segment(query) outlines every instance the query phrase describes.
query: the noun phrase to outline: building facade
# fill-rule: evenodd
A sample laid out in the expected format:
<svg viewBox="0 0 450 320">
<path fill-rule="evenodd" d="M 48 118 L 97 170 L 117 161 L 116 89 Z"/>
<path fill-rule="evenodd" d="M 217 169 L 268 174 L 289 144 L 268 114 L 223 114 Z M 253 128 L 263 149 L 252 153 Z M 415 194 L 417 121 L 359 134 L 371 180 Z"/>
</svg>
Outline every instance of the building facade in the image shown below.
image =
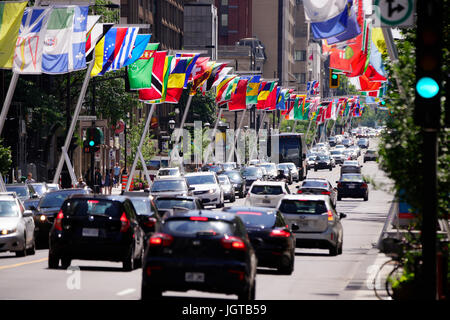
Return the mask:
<svg viewBox="0 0 450 320">
<path fill-rule="evenodd" d="M 219 22 L 219 45 L 224 46 L 232 46 L 238 41 L 244 38 L 248 38 L 252 37 L 252 4 L 253 0 L 215 0 L 215 4 L 218 10 Z"/>
</svg>

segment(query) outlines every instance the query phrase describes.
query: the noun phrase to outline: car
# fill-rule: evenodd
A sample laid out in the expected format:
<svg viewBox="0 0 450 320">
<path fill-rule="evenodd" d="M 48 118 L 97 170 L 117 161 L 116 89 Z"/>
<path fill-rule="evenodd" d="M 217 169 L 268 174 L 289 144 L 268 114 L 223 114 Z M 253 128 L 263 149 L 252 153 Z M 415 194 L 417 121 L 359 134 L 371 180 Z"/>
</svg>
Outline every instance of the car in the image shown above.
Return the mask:
<svg viewBox="0 0 450 320">
<path fill-rule="evenodd" d="M 316 171 L 320 169 L 329 169 L 329 171 L 332 171 L 334 160 L 330 156 L 324 155 L 318 155 L 316 158 L 314 167 L 314 171 Z"/>
<path fill-rule="evenodd" d="M 125 192 L 122 194 L 130 199 L 133 205 L 136 212 L 138 222 L 144 233 L 144 247 L 146 247 L 147 242 L 149 238 L 155 231 L 159 230 L 161 222 L 161 217 L 154 201 L 147 192 L 140 192 L 132 191 L 130 192 Z"/>
<path fill-rule="evenodd" d="M 361 173 L 361 168 L 362 166 L 357 162 L 359 161 L 348 160 L 346 161 L 344 161 L 344 162 L 341 166 L 340 174 L 351 173 Z"/>
<path fill-rule="evenodd" d="M 345 150 L 346 148 L 347 147 L 342 144 L 339 144 L 335 146 L 334 149 L 335 150 Z"/>
<path fill-rule="evenodd" d="M 45 182 L 40 182 L 36 183 L 27 183 L 32 186 L 35 192 L 38 196 L 40 198 L 47 192 L 49 191 Z"/>
<path fill-rule="evenodd" d="M 214 205 L 218 208 L 224 207 L 224 193 L 220 185 L 219 181 L 215 172 L 199 172 L 195 173 L 191 173 L 184 175 L 190 187 L 194 187 L 193 195 L 197 197 L 201 200 L 203 205 Z"/>
<path fill-rule="evenodd" d="M 193 190 L 188 184 L 185 178 L 181 177 L 179 178 L 167 178 L 163 179 L 155 180 L 152 184 L 149 191 L 151 196 L 155 197 L 160 196 L 178 196 L 176 195 L 185 196 L 190 196 Z"/>
<path fill-rule="evenodd" d="M 346 149 L 351 150 L 352 150 L 352 151 L 354 155 L 354 159 L 357 159 L 361 154 L 361 150 L 357 145 L 353 145 L 351 146 Z"/>
<path fill-rule="evenodd" d="M 347 216 L 344 214 L 338 214 L 328 195 L 307 195 L 300 194 L 298 195 L 288 195 L 281 200 L 277 208 L 282 213 L 295 236 L 297 248 L 309 248 L 328 249 L 331 256 L 335 256 L 342 253 L 343 249 L 343 228 L 340 220 Z"/>
<path fill-rule="evenodd" d="M 157 173 L 156 178 L 157 179 L 164 179 L 177 177 L 181 177 L 182 175 L 180 168 L 176 167 L 172 168 L 160 168 Z"/>
<path fill-rule="evenodd" d="M 7 184 L 5 185 L 7 193 L 8 192 L 16 192 L 17 195 L 19 199 L 23 202 L 29 199 L 39 199 L 38 195 L 35 191 L 32 185 L 23 183 L 15 183 L 13 184 Z"/>
<path fill-rule="evenodd" d="M 175 196 L 171 197 L 167 196 L 157 197 L 154 201 L 160 216 L 161 216 L 162 220 L 171 215 L 178 210 L 200 210 L 204 208 L 200 200 L 196 197 L 191 196 L 189 197 Z"/>
<path fill-rule="evenodd" d="M 228 171 L 235 170 L 237 169 L 237 165 L 236 162 L 225 162 L 227 163 L 223 163 L 222 165 L 224 169 L 224 171 Z"/>
<path fill-rule="evenodd" d="M 330 147 L 334 147 L 336 145 L 337 141 L 335 137 L 329 137 L 328 139 L 328 143 Z"/>
<path fill-rule="evenodd" d="M 277 172 L 277 167 L 275 163 L 262 163 L 255 165 L 258 167 L 260 167 L 266 170 L 267 172 L 267 178 L 270 179 L 275 179 L 278 173 Z"/>
<path fill-rule="evenodd" d="M 283 182 L 259 181 L 255 181 L 252 185 L 246 198 L 245 205 L 248 206 L 252 206 L 271 207 L 273 208 L 277 206 L 281 198 L 290 193 L 287 183 Z"/>
<path fill-rule="evenodd" d="M 341 175 L 340 179 L 337 182 L 336 180 L 338 193 L 337 194 L 337 199 L 339 202 L 343 198 L 362 198 L 366 201 L 368 201 L 368 197 L 369 193 L 368 184 L 360 173 L 346 173 Z"/>
<path fill-rule="evenodd" d="M 34 217 L 36 240 L 37 247 L 47 247 L 48 245 L 49 233 L 54 222 L 55 218 L 60 210 L 63 203 L 70 196 L 76 194 L 92 194 L 92 189 L 73 188 L 75 189 L 64 189 L 48 192 L 41 198 L 36 207 L 29 208 L 34 211 Z"/>
<path fill-rule="evenodd" d="M 357 140 L 357 146 L 361 148 L 362 149 L 367 149 L 369 146 L 369 139 L 365 138 L 364 138 Z"/>
<path fill-rule="evenodd" d="M 304 180 L 301 186 L 297 186 L 297 194 L 316 194 L 329 195 L 332 203 L 336 207 L 337 192 L 337 188 L 333 187 L 330 182 L 326 179 L 320 178 L 308 178 Z"/>
<path fill-rule="evenodd" d="M 331 150 L 330 153 L 331 158 L 333 158 L 335 162 L 335 164 L 340 164 L 344 162 L 344 154 L 342 150 L 338 149 L 339 150 Z"/>
<path fill-rule="evenodd" d="M 280 181 L 284 180 L 286 182 L 290 185 L 293 183 L 293 174 L 290 167 L 286 164 L 288 163 L 281 163 L 277 165 L 277 168 L 279 172 L 277 176 L 277 180 Z"/>
<path fill-rule="evenodd" d="M 59 185 L 59 184 L 48 183 L 46 184 L 48 191 L 52 191 L 59 190 L 61 189 Z"/>
<path fill-rule="evenodd" d="M 350 138 L 346 138 L 344 139 L 343 139 L 342 143 L 345 147 L 349 147 L 349 146 L 353 145 L 353 140 Z"/>
<path fill-rule="evenodd" d="M 253 166 L 244 167 L 241 171 L 242 176 L 245 178 L 246 184 L 246 190 L 248 191 L 253 183 L 256 181 L 263 181 L 264 177 L 263 176 L 263 172 L 261 168 Z"/>
<path fill-rule="evenodd" d="M 260 163 L 260 160 L 258 159 L 251 159 L 249 162 L 249 166 L 254 166 Z"/>
<path fill-rule="evenodd" d="M 239 216 L 232 213 L 203 210 L 193 210 L 185 212 L 180 212 L 165 219 L 160 232 L 150 237 L 148 249 L 145 254 L 142 276 L 141 293 L 141 300 L 159 299 L 164 291 L 182 291 L 195 290 L 237 295 L 239 300 L 255 300 L 255 293 L 257 262 L 256 254 L 251 244 L 244 224 Z"/>
<path fill-rule="evenodd" d="M 61 268 L 66 269 L 70 266 L 73 259 L 84 260 L 96 260 L 122 262 L 124 271 L 130 271 L 141 266 L 144 252 L 144 232 L 140 226 L 135 209 L 130 199 L 124 196 L 114 195 L 73 195 L 65 200 L 58 214 L 50 231 L 49 241 L 48 264 L 49 270 L 58 268 L 61 260 Z"/>
<path fill-rule="evenodd" d="M 295 260 L 295 237 L 289 228 L 282 214 L 276 210 L 271 208 L 253 207 L 230 207 L 222 209 L 229 213 L 233 213 L 240 217 L 244 223 L 251 243 L 255 251 L 259 267 L 277 268 L 279 273 L 289 275 L 293 273 Z"/>
<path fill-rule="evenodd" d="M 240 171 L 234 170 L 228 170 L 230 171 L 226 171 L 221 175 L 227 175 L 233 185 L 235 191 L 238 195 L 240 199 L 245 197 L 247 193 L 246 186 L 246 182 L 245 178 L 241 175 Z"/>
<path fill-rule="evenodd" d="M 288 168 L 291 174 L 293 180 L 294 180 L 297 182 L 299 182 L 301 177 L 300 178 L 300 173 L 298 169 L 294 163 L 290 162 L 286 162 L 284 163 L 280 163 L 278 166 L 279 169 L 283 169 L 284 170 L 286 166 Z"/>
<path fill-rule="evenodd" d="M 230 202 L 234 202 L 236 201 L 235 190 L 233 185 L 229 179 L 228 176 L 224 175 L 219 175 L 218 178 L 224 194 L 224 198 L 225 200 L 229 200 Z"/>
<path fill-rule="evenodd" d="M 15 253 L 17 257 L 21 257 L 35 254 L 35 241 L 34 232 L 35 228 L 32 211 L 26 210 L 17 194 L 13 192 L 0 192 L 0 252 L 5 252 L 9 251 Z"/>
<path fill-rule="evenodd" d="M 201 171 L 206 172 L 210 171 L 219 174 L 223 173 L 225 170 L 222 164 L 205 164 L 201 169 Z"/>
<path fill-rule="evenodd" d="M 317 156 L 318 155 L 312 155 L 307 157 L 307 169 L 310 170 L 308 169 L 313 169 L 315 164 L 315 160 Z"/>
<path fill-rule="evenodd" d="M 370 149 L 364 153 L 363 160 L 364 164 L 367 161 L 377 161 L 378 159 L 378 155 L 376 150 Z"/>
</svg>

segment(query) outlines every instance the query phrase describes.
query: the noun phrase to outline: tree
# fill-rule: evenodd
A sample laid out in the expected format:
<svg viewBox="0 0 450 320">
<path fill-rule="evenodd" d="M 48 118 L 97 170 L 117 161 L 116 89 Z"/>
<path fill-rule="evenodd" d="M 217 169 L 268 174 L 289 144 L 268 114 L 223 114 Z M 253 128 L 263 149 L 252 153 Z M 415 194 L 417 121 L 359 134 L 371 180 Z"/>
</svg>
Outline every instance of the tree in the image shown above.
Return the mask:
<svg viewBox="0 0 450 320">
<path fill-rule="evenodd" d="M 11 154 L 11 149 L 9 146 L 5 147 L 3 143 L 3 139 L 0 139 L 0 172 L 2 175 L 6 175 L 9 171 L 11 168 L 12 161 Z"/>
</svg>

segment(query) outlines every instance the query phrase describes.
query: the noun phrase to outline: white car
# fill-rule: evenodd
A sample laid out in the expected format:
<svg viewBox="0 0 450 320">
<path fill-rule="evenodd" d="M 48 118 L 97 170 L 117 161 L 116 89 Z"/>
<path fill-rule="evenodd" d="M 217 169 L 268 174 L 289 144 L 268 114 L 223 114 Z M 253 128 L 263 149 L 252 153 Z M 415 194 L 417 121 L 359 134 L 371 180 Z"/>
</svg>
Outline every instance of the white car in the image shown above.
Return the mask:
<svg viewBox="0 0 450 320">
<path fill-rule="evenodd" d="M 216 173 L 214 172 L 199 172 L 197 173 L 190 173 L 185 175 L 186 180 L 189 186 L 194 188 L 193 192 L 193 196 L 197 197 L 201 201 L 203 205 L 216 205 L 217 208 L 221 208 L 224 207 L 224 193 L 223 191 Z"/>
<path fill-rule="evenodd" d="M 275 208 L 284 196 L 290 194 L 288 186 L 285 182 L 255 181 L 252 185 L 247 195 L 245 206 L 271 207 Z"/>
<path fill-rule="evenodd" d="M 162 168 L 158 170 L 156 177 L 158 179 L 174 178 L 183 176 L 179 168 L 177 167 L 173 167 L 175 168 Z"/>
</svg>

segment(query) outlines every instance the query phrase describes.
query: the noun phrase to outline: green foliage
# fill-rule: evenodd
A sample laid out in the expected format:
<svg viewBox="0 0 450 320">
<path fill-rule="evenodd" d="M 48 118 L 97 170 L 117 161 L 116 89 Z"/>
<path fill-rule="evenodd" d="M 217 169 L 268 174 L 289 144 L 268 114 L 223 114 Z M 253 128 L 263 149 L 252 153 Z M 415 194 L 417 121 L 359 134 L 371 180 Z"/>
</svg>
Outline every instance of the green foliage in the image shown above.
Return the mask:
<svg viewBox="0 0 450 320">
<path fill-rule="evenodd" d="M 0 172 L 2 175 L 6 175 L 9 171 L 11 167 L 12 162 L 11 153 L 11 149 L 8 145 L 8 147 L 5 147 L 3 143 L 3 139 L 0 139 Z"/>
<path fill-rule="evenodd" d="M 202 121 L 202 123 L 210 123 L 211 125 L 216 121 L 217 117 L 218 109 L 215 103 L 215 94 L 211 91 L 203 95 L 198 93 L 193 97 L 188 114 L 186 120 L 187 123 L 192 123 L 195 121 Z M 189 96 L 189 85 L 188 89 L 184 89 L 178 105 L 180 109 L 180 114 L 183 115 Z"/>
</svg>

